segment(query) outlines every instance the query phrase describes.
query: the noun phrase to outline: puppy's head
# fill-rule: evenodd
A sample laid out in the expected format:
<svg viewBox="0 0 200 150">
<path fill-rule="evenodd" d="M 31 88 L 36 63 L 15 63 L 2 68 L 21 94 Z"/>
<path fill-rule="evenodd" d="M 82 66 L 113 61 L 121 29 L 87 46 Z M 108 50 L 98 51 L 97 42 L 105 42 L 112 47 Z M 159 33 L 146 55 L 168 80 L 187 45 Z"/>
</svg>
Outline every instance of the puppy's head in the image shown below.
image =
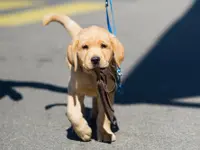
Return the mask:
<svg viewBox="0 0 200 150">
<path fill-rule="evenodd" d="M 67 60 L 70 65 L 74 67 L 75 71 L 76 71 L 79 65 L 85 69 L 86 70 L 91 70 L 97 68 L 104 68 L 108 67 L 113 58 L 119 67 L 124 58 L 124 49 L 121 43 L 112 35 L 106 30 L 102 28 L 96 26 L 92 26 L 88 28 L 86 28 L 81 30 L 78 35 L 74 38 L 72 44 L 68 46 L 67 56 Z"/>
<path fill-rule="evenodd" d="M 68 46 L 67 55 L 67 61 L 70 67 L 70 68 L 74 68 L 75 72 L 77 70 L 78 66 L 82 66 L 83 68 L 87 70 L 91 70 L 98 67 L 99 68 L 105 68 L 109 66 L 109 65 L 113 58 L 119 67 L 124 58 L 124 49 L 121 43 L 111 34 L 106 30 L 102 28 L 95 26 L 93 26 L 83 29 L 74 21 L 72 19 L 65 15 L 57 14 L 49 14 L 44 17 L 43 21 L 43 25 L 48 25 L 50 22 L 55 21 L 60 22 L 67 30 L 70 34 L 72 36 L 73 40 L 72 44 Z"/>
</svg>

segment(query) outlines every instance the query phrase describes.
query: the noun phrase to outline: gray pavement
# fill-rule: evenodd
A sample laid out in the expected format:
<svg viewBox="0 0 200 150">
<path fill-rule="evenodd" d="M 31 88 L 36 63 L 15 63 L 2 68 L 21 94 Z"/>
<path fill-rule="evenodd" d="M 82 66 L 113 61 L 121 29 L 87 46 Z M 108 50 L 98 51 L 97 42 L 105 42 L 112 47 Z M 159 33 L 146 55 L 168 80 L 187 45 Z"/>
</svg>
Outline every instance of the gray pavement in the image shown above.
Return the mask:
<svg viewBox="0 0 200 150">
<path fill-rule="evenodd" d="M 59 24 L 53 23 L 46 27 L 42 27 L 40 23 L 9 28 L 0 28 L 0 122 L 0 150 L 82 150 L 103 149 L 137 150 L 200 150 L 200 58 L 200 21 L 199 17 L 200 9 L 200 2 L 188 0 L 170 0 L 166 1 L 156 0 L 121 1 L 117 0 L 114 3 L 117 28 L 117 36 L 121 40 L 125 47 L 125 60 L 122 66 L 124 86 L 124 93 L 116 98 L 115 110 L 119 122 L 120 130 L 117 134 L 117 141 L 111 144 L 100 143 L 94 140 L 90 142 L 81 142 L 73 135 L 70 129 L 70 124 L 65 115 L 67 84 L 69 75 L 69 71 L 64 59 L 66 46 L 71 40 L 69 36 Z M 106 27 L 105 14 L 103 11 L 99 11 L 80 15 L 72 16 L 81 26 L 86 27 L 94 24 Z M 89 97 L 86 100 L 88 111 L 91 106 Z"/>
</svg>

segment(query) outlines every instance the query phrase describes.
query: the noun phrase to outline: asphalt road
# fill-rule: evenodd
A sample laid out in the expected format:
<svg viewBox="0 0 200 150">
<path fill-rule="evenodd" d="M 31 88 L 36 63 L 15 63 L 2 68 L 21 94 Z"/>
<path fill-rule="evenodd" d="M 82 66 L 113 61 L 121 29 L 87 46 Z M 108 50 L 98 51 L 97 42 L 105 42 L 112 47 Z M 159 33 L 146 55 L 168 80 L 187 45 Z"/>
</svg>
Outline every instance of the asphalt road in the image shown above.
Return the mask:
<svg viewBox="0 0 200 150">
<path fill-rule="evenodd" d="M 115 103 L 115 110 L 119 122 L 120 130 L 117 134 L 117 141 L 111 144 L 100 143 L 95 140 L 86 143 L 78 140 L 70 130 L 70 124 L 65 115 L 66 104 L 67 86 L 69 71 L 64 59 L 66 46 L 71 40 L 69 36 L 59 24 L 53 23 L 46 27 L 42 27 L 40 22 L 10 27 L 0 27 L 0 150 L 82 150 L 103 149 L 136 150 L 200 150 L 200 57 L 200 21 L 199 17 L 200 11 L 200 1 L 182 0 L 170 0 L 166 1 L 156 0 L 150 0 L 125 1 L 115 0 L 114 4 L 117 29 L 117 36 L 121 40 L 125 47 L 125 60 L 122 65 L 124 93 L 117 96 Z M 105 13 L 102 9 L 97 11 L 73 15 L 71 17 L 84 27 L 95 24 L 106 27 Z M 88 112 L 91 106 L 89 97 L 86 101 Z M 55 1 L 49 1 L 50 4 L 55 3 Z"/>
</svg>

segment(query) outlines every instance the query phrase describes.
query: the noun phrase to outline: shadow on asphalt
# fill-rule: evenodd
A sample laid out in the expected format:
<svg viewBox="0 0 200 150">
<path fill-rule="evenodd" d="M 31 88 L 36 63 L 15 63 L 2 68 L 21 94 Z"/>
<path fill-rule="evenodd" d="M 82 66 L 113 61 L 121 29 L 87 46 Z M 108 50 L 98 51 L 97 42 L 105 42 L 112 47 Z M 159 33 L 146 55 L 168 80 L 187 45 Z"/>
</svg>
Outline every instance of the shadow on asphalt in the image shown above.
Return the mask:
<svg viewBox="0 0 200 150">
<path fill-rule="evenodd" d="M 124 93 L 121 95 L 117 95 L 116 100 L 116 104 L 135 104 L 142 103 L 149 104 L 168 105 L 184 107 L 195 107 L 200 108 L 200 103 L 195 104 L 191 102 L 187 103 L 174 100 L 174 99 L 179 98 L 184 98 L 191 97 L 200 96 L 200 20 L 199 16 L 200 12 L 200 1 L 196 1 L 189 11 L 179 20 L 168 29 L 159 40 L 155 45 L 143 59 L 130 73 L 123 83 L 124 89 Z"/>
<path fill-rule="evenodd" d="M 65 103 L 52 103 L 54 104 L 49 104 L 45 106 L 45 110 L 48 110 L 54 107 L 58 107 L 62 106 L 66 107 L 68 105 Z"/>
<path fill-rule="evenodd" d="M 8 96 L 9 96 L 11 100 L 15 101 L 19 101 L 23 99 L 23 95 L 14 88 L 26 88 L 24 87 L 39 89 L 48 90 L 52 92 L 65 93 L 67 93 L 67 88 L 50 84 L 46 83 L 36 82 L 17 81 L 5 80 L 1 80 L 0 78 L 0 101 L 3 97 Z"/>
</svg>

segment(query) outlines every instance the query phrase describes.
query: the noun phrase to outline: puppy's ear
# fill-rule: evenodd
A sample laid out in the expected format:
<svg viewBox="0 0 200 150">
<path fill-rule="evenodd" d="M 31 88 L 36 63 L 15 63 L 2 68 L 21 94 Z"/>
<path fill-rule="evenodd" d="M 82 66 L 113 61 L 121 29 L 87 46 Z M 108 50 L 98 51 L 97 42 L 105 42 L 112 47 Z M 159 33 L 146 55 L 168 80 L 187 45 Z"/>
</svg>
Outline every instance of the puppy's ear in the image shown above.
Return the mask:
<svg viewBox="0 0 200 150">
<path fill-rule="evenodd" d="M 118 66 L 119 68 L 121 64 L 124 59 L 124 48 L 122 44 L 115 36 L 111 34 L 111 42 L 114 53 L 114 58 Z"/>
<path fill-rule="evenodd" d="M 77 48 L 79 41 L 77 40 L 75 40 L 72 45 L 70 45 L 68 46 L 66 60 L 68 64 L 70 69 L 74 68 L 74 71 L 77 71 L 78 65 L 77 52 Z"/>
</svg>

